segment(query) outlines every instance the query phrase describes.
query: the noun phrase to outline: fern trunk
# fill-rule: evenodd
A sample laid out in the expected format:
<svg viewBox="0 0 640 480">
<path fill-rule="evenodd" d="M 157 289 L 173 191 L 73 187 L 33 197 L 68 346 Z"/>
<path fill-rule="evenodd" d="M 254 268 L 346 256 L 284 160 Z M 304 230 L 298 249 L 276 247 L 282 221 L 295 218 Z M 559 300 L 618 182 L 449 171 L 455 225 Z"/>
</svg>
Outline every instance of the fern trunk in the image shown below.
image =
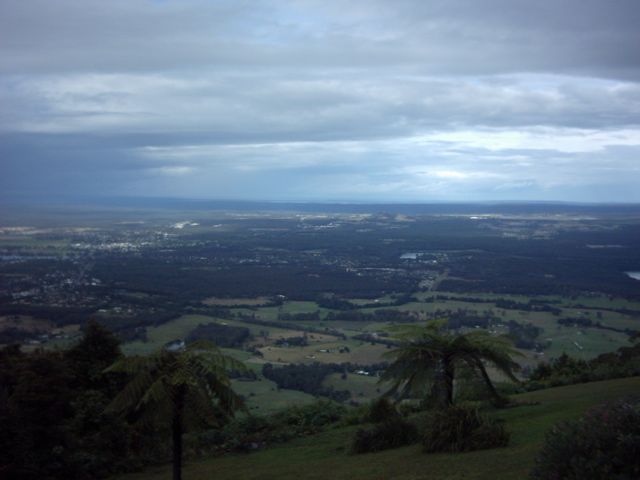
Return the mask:
<svg viewBox="0 0 640 480">
<path fill-rule="evenodd" d="M 444 401 L 446 405 L 453 405 L 454 381 L 454 377 L 455 369 L 452 363 L 449 359 L 445 358 L 444 363 L 444 377 L 445 397 Z"/>
<path fill-rule="evenodd" d="M 183 438 L 183 419 L 185 396 L 185 386 L 180 386 L 176 392 L 174 416 L 172 423 L 173 456 L 173 480 L 182 480 L 182 466 L 183 446 L 182 442 Z"/>
<path fill-rule="evenodd" d="M 485 368 L 480 359 L 476 359 L 476 363 L 481 374 L 481 376 L 491 395 L 497 403 L 500 397 L 500 396 L 496 390 Z"/>
</svg>

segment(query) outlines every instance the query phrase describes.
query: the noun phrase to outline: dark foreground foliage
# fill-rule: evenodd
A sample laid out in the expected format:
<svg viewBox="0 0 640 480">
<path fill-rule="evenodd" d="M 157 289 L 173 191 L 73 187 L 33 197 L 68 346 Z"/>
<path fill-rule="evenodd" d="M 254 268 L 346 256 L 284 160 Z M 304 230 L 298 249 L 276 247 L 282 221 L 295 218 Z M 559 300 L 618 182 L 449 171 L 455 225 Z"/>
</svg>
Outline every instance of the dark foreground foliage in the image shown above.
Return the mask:
<svg viewBox="0 0 640 480">
<path fill-rule="evenodd" d="M 136 470 L 142 467 L 139 454 L 141 447 L 131 427 L 124 422 L 104 413 L 104 408 L 123 381 L 118 374 L 104 374 L 102 370 L 120 356 L 119 341 L 102 326 L 94 322 L 88 322 L 83 340 L 66 352 L 35 351 L 29 354 L 23 353 L 18 345 L 10 345 L 0 351 L 0 477 L 18 480 L 65 479 L 87 479 L 102 478 L 119 472 Z"/>
<path fill-rule="evenodd" d="M 302 436 L 317 433 L 340 419 L 347 412 L 347 407 L 327 399 L 318 399 L 312 403 L 304 405 L 295 405 L 271 415 L 258 416 L 252 415 L 240 418 L 235 422 L 218 429 L 208 430 L 200 434 L 188 437 L 187 445 L 192 454 L 212 452 L 220 453 L 245 452 L 271 445 L 284 442 Z"/>
<path fill-rule="evenodd" d="M 427 413 L 423 420 L 424 424 L 422 432 L 422 439 L 423 451 L 428 453 L 437 452 L 465 452 L 507 446 L 511 436 L 503 421 L 489 416 L 478 407 L 463 404 L 449 406 Z"/>
<path fill-rule="evenodd" d="M 359 428 L 356 432 L 351 448 L 351 452 L 357 454 L 373 452 L 396 448 L 415 443 L 418 439 L 418 430 L 415 424 L 399 419 L 387 421 L 368 427 Z"/>
<path fill-rule="evenodd" d="M 612 480 L 628 480 L 640 478 L 640 399 L 622 400 L 593 408 L 588 414 L 574 422 L 564 422 L 555 426 L 547 433 L 544 444 L 536 461 L 536 465 L 529 475 L 531 480 L 567 479 Z"/>
<path fill-rule="evenodd" d="M 477 406 L 465 405 L 450 405 L 425 412 L 413 422 L 406 421 L 397 413 L 388 411 L 381 402 L 374 402 L 371 406 L 368 420 L 377 423 L 357 430 L 351 446 L 351 453 L 366 453 L 395 448 L 421 441 L 424 453 L 443 452 L 465 452 L 506 446 L 509 442 L 511 434 L 506 428 L 504 422 L 488 415 Z M 376 414 L 386 412 L 383 420 Z"/>
</svg>

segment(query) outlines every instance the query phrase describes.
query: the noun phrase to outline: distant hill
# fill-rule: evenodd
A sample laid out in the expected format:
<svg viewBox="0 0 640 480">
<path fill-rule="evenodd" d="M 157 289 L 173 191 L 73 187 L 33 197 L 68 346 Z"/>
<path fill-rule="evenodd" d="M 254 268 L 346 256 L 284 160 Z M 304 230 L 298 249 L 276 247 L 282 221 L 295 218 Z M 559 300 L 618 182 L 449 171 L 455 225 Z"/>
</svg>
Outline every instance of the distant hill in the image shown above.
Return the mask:
<svg viewBox="0 0 640 480">
<path fill-rule="evenodd" d="M 119 197 L 63 196 L 40 198 L 23 196 L 2 199 L 2 205 L 75 205 L 130 208 L 141 208 L 179 210 L 209 210 L 247 212 L 271 212 L 334 213 L 374 214 L 388 218 L 398 214 L 413 215 L 428 214 L 435 215 L 496 214 L 513 215 L 532 214 L 631 215 L 640 214 L 640 204 L 618 204 L 614 203 L 602 204 L 553 202 L 489 202 L 467 203 L 378 203 L 290 202 L 228 200 L 171 198 L 165 197 Z"/>
</svg>

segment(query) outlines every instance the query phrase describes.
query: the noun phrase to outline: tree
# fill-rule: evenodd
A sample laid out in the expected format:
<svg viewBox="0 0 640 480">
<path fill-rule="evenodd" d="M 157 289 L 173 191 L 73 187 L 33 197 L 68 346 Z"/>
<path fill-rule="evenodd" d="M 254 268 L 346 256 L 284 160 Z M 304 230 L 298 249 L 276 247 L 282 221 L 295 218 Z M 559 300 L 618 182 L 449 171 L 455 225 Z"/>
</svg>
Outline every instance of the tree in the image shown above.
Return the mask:
<svg viewBox="0 0 640 480">
<path fill-rule="evenodd" d="M 500 398 L 487 373 L 485 362 L 492 365 L 516 382 L 513 370 L 520 366 L 511 358 L 519 353 L 513 349 L 511 338 L 503 335 L 495 337 L 485 330 L 477 330 L 457 336 L 450 334 L 442 329 L 447 320 L 433 320 L 423 326 L 405 325 L 391 327 L 387 330 L 398 332 L 393 338 L 400 340 L 401 347 L 386 353 L 384 357 L 394 360 L 381 377 L 380 382 L 391 382 L 392 387 L 385 395 L 392 395 L 400 390 L 400 398 L 423 393 L 430 387 L 432 392 L 442 392 L 444 404 L 453 405 L 454 381 L 477 379 L 484 385 L 496 401 Z"/>
<path fill-rule="evenodd" d="M 123 386 L 120 381 L 122 376 L 115 374 L 105 375 L 104 370 L 122 356 L 120 348 L 121 341 L 108 329 L 94 319 L 90 319 L 84 328 L 84 334 L 79 342 L 64 352 L 64 356 L 69 362 L 72 369 L 75 373 L 76 378 L 75 383 L 77 387 L 83 390 L 97 390 L 110 395 L 114 394 Z"/>
<path fill-rule="evenodd" d="M 232 417 L 234 410 L 245 410 L 242 398 L 232 390 L 227 371 L 250 372 L 242 362 L 222 354 L 218 347 L 207 341 L 198 341 L 176 350 L 162 349 L 150 355 L 125 357 L 116 361 L 106 372 L 123 372 L 132 375 L 132 379 L 107 407 L 107 411 L 125 415 L 132 415 L 136 425 L 142 427 L 167 428 L 171 430 L 173 449 L 173 480 L 181 480 L 182 462 L 182 435 L 188 428 L 205 424 L 216 428 Z"/>
<path fill-rule="evenodd" d="M 90 321 L 80 342 L 68 350 L 56 352 L 37 349 L 29 354 L 21 352 L 19 345 L 10 345 L 0 350 L 0 477 L 21 480 L 37 479 L 100 478 L 134 468 L 138 463 L 131 453 L 130 426 L 113 416 L 104 413 L 105 406 L 124 385 L 125 375 L 121 373 L 102 374 L 103 370 L 121 356 L 118 340 L 103 326 Z"/>
<path fill-rule="evenodd" d="M 64 423 L 73 416 L 72 402 L 77 393 L 71 387 L 74 377 L 66 359 L 58 352 L 46 352 L 39 349 L 27 355 L 20 352 L 19 347 L 11 345 L 0 351 L 0 477 L 25 480 L 48 478 L 70 478 L 69 465 L 64 455 L 66 438 L 64 430 Z"/>
</svg>

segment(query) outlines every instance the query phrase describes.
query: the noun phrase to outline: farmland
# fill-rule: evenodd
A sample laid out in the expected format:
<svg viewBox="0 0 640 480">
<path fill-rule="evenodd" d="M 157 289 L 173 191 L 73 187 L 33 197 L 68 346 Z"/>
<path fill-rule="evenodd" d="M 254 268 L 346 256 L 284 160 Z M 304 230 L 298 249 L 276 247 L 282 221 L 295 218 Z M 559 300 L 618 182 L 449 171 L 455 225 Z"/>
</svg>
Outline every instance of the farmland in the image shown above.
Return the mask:
<svg viewBox="0 0 640 480">
<path fill-rule="evenodd" d="M 513 334 L 522 353 L 523 376 L 544 361 L 551 361 L 565 352 L 585 361 L 627 345 L 630 334 L 640 329 L 640 283 L 624 272 L 640 270 L 640 214 L 567 211 L 563 214 L 527 213 L 495 213 L 478 217 L 472 214 L 431 215 L 382 213 L 325 213 L 202 211 L 159 211 L 49 207 L 41 212 L 24 209 L 7 212 L 5 225 L 0 225 L 0 334 L 4 342 L 19 341 L 28 350 L 40 347 L 59 350 L 75 343 L 86 320 L 94 318 L 118 334 L 125 354 L 146 354 L 171 342 L 183 341 L 200 325 L 217 324 L 249 334 L 245 342 L 224 350 L 244 362 L 259 376 L 263 365 L 314 364 L 352 365 L 362 371 L 386 361 L 383 356 L 394 344 L 384 329 L 392 325 L 446 318 L 457 333 L 481 327 L 497 334 Z M 327 387 L 348 391 L 364 402 L 375 397 L 384 386 L 376 385 L 375 376 L 357 375 L 345 368 L 346 379 L 335 373 L 324 380 Z M 257 387 L 250 389 L 252 404 L 280 402 L 269 389 Z"/>
</svg>

